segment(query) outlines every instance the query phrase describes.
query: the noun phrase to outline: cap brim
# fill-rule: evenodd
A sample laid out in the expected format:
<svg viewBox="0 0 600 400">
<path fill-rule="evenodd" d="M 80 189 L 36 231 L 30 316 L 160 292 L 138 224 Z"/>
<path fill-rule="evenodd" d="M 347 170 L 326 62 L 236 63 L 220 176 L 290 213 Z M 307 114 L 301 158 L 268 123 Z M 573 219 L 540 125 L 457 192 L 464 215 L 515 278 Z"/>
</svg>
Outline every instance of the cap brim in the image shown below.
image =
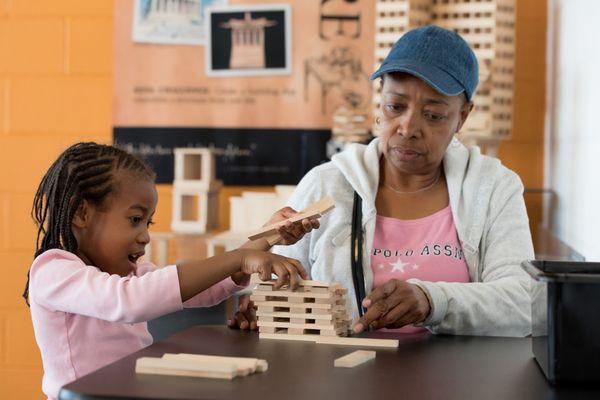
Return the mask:
<svg viewBox="0 0 600 400">
<path fill-rule="evenodd" d="M 370 79 L 374 80 L 388 73 L 401 72 L 407 73 L 415 76 L 421 79 L 440 93 L 447 96 L 454 96 L 466 91 L 464 87 L 451 75 L 442 69 L 430 64 L 420 63 L 413 61 L 415 60 L 407 61 L 397 60 L 381 66 L 376 72 L 371 75 Z"/>
</svg>

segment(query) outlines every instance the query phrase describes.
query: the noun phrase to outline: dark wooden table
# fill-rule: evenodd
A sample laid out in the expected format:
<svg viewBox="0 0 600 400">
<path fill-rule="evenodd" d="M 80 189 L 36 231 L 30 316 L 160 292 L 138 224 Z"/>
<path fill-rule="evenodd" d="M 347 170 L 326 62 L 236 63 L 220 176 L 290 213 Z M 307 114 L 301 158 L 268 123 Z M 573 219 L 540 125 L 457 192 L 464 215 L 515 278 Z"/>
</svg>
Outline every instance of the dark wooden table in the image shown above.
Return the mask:
<svg viewBox="0 0 600 400">
<path fill-rule="evenodd" d="M 181 332 L 64 386 L 59 396 L 62 400 L 113 398 L 152 399 L 304 399 L 512 399 L 600 399 L 600 389 L 556 388 L 549 386 L 532 356 L 530 340 L 523 338 L 504 338 L 418 335 L 370 334 L 370 336 L 395 337 L 400 339 L 399 349 L 377 349 L 376 359 L 353 369 L 332 367 L 334 359 L 360 348 L 335 346 L 302 342 L 259 340 L 256 333 L 236 331 L 221 327 L 197 326 Z M 144 356 L 160 357 L 165 353 L 190 353 L 263 358 L 269 361 L 269 371 L 231 380 L 224 380 L 151 375 L 136 375 L 134 371 L 135 359 Z"/>
</svg>

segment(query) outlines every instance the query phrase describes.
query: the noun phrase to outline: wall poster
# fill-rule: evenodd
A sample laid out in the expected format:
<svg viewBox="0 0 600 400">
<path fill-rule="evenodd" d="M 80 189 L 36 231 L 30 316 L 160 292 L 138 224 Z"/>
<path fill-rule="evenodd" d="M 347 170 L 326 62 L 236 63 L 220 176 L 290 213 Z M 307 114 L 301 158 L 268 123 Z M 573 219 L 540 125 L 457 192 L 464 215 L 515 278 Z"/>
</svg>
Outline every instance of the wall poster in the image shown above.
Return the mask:
<svg viewBox="0 0 600 400">
<path fill-rule="evenodd" d="M 157 171 L 159 183 L 171 183 L 173 178 L 172 147 L 213 147 L 217 154 L 217 177 L 229 185 L 256 185 L 295 184 L 312 167 L 326 160 L 325 145 L 330 136 L 333 112 L 339 107 L 347 105 L 369 108 L 371 103 L 371 85 L 368 79 L 374 64 L 374 0 L 303 0 L 254 2 L 246 0 L 129 0 L 115 2 L 113 134 L 115 143 L 146 158 Z"/>
</svg>

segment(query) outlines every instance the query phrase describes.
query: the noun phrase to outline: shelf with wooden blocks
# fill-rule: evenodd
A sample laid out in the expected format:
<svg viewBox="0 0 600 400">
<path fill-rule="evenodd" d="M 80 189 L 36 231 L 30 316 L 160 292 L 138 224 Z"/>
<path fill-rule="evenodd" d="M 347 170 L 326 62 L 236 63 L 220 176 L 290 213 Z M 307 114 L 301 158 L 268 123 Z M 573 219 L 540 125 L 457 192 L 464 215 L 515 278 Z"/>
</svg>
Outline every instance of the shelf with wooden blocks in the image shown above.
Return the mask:
<svg viewBox="0 0 600 400">
<path fill-rule="evenodd" d="M 329 285 L 322 283 L 315 285 L 313 281 L 301 281 L 308 284 L 301 283 L 297 290 L 293 292 L 288 286 L 275 290 L 272 282 L 261 283 L 252 293 L 251 298 L 257 308 L 258 325 L 260 334 L 266 333 L 284 336 L 290 334 L 337 336 L 344 336 L 348 334 L 351 322 L 347 314 L 345 303 L 347 290 L 336 284 Z"/>
<path fill-rule="evenodd" d="M 334 366 L 339 367 L 352 368 L 359 365 L 376 358 L 376 351 L 358 350 L 353 352 L 342 357 L 338 358 L 334 360 Z"/>
<path fill-rule="evenodd" d="M 327 196 L 314 203 L 291 218 L 264 227 L 252 233 L 248 238 L 251 240 L 256 240 L 265 236 L 270 244 L 274 244 L 278 243 L 279 235 L 276 230 L 289 222 L 294 223 L 298 223 L 307 218 L 319 218 L 328 212 L 332 210 L 335 206 L 332 200 Z"/>
<path fill-rule="evenodd" d="M 232 379 L 238 376 L 246 376 L 253 373 L 266 371 L 268 368 L 268 364 L 266 360 L 251 358 L 218 356 L 191 354 L 172 354 L 166 353 L 161 358 L 147 357 L 143 357 L 136 360 L 135 371 L 140 374 L 151 374 L 223 379 Z"/>
<path fill-rule="evenodd" d="M 174 183 L 186 182 L 193 183 L 201 183 L 199 182 L 209 183 L 216 180 L 216 175 L 215 156 L 213 150 L 206 148 L 174 148 L 175 170 Z"/>
<path fill-rule="evenodd" d="M 206 192 L 201 190 L 192 189 L 175 185 L 173 188 L 173 205 L 172 222 L 171 227 L 174 232 L 187 233 L 204 233 L 218 228 L 218 201 L 219 191 L 210 191 Z"/>
</svg>

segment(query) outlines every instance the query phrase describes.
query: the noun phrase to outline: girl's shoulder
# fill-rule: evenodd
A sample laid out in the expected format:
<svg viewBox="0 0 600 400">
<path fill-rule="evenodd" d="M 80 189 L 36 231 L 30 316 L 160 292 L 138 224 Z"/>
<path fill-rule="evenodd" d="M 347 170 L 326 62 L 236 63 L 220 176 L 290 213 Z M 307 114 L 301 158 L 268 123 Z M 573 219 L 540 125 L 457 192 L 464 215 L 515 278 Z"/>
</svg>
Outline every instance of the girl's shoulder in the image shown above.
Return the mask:
<svg viewBox="0 0 600 400">
<path fill-rule="evenodd" d="M 75 265 L 81 266 L 85 266 L 85 263 L 76 255 L 70 252 L 64 250 L 58 249 L 50 249 L 37 256 L 34 260 L 31 266 L 30 271 L 30 275 L 33 276 L 37 271 L 39 269 L 43 267 L 47 268 L 48 264 L 60 264 L 64 265 L 65 263 L 69 264 L 73 263 Z"/>
</svg>

